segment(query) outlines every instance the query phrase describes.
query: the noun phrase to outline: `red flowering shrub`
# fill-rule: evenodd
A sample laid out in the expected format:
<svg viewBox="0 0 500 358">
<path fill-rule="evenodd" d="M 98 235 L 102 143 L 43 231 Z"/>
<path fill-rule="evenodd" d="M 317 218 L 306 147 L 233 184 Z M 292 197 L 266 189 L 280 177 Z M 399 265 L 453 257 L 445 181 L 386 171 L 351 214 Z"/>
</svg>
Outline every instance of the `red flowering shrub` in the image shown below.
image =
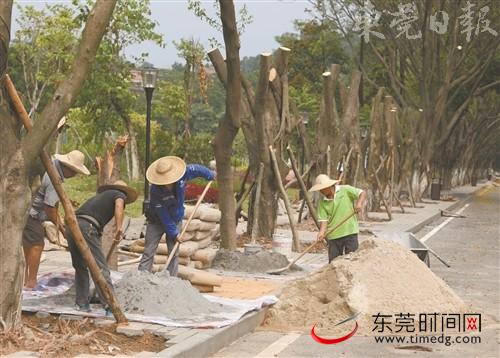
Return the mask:
<svg viewBox="0 0 500 358">
<path fill-rule="evenodd" d="M 192 200 L 196 201 L 202 193 L 206 185 L 201 185 L 191 182 L 186 184 L 185 200 Z M 206 194 L 203 201 L 209 203 L 218 203 L 218 189 L 210 187 Z"/>
</svg>

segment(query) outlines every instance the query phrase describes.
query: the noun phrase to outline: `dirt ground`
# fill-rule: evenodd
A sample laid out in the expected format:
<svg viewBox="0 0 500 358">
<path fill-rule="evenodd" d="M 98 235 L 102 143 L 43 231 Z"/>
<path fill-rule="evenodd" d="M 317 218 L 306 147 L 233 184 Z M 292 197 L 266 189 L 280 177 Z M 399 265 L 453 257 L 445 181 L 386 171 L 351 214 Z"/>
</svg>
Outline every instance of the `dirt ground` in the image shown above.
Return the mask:
<svg viewBox="0 0 500 358">
<path fill-rule="evenodd" d="M 266 295 L 272 294 L 281 287 L 283 283 L 269 280 L 248 279 L 233 277 L 223 277 L 223 279 L 221 287 L 215 287 L 215 291 L 209 294 L 212 295 L 228 298 L 243 299 L 254 299 Z"/>
<path fill-rule="evenodd" d="M 144 351 L 158 352 L 165 349 L 165 339 L 146 333 L 142 336 L 136 337 L 128 337 L 122 334 L 115 333 L 116 328 L 115 324 L 99 327 L 93 324 L 93 319 L 86 319 L 77 321 L 69 320 L 60 320 L 57 315 L 51 315 L 46 318 L 38 318 L 35 314 L 23 313 L 22 318 L 23 326 L 20 330 L 0 333 L 0 357 L 18 351 L 32 351 L 37 352 L 43 357 L 69 357 L 81 354 L 101 354 L 122 355 L 136 353 Z"/>
</svg>

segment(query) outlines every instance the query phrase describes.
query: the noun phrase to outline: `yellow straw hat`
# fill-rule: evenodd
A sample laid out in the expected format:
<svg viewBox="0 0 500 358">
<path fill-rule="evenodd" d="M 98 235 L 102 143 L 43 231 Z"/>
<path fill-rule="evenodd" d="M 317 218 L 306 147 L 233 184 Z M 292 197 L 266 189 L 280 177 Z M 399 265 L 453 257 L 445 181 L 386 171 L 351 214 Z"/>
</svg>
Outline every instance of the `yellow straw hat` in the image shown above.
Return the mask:
<svg viewBox="0 0 500 358">
<path fill-rule="evenodd" d="M 152 163 L 148 168 L 146 172 L 146 177 L 150 183 L 157 185 L 165 185 L 177 182 L 184 174 L 186 170 L 186 164 L 181 158 L 174 156 L 167 156 L 159 159 Z"/>
<path fill-rule="evenodd" d="M 316 177 L 314 184 L 309 191 L 310 192 L 319 191 L 326 188 L 333 186 L 340 182 L 339 180 L 335 180 L 330 178 L 326 175 L 325 174 L 321 174 Z"/>
<path fill-rule="evenodd" d="M 90 172 L 84 164 L 85 157 L 83 153 L 77 150 L 74 150 L 66 154 L 57 154 L 53 156 L 65 166 L 74 171 L 86 175 L 90 175 Z"/>
<path fill-rule="evenodd" d="M 112 189 L 121 191 L 125 193 L 126 195 L 125 204 L 129 204 L 133 202 L 137 199 L 138 195 L 138 194 L 135 189 L 134 189 L 127 185 L 127 183 L 121 180 L 116 180 L 113 184 L 105 185 L 100 186 L 97 191 L 99 193 L 103 192 L 103 191 Z"/>
</svg>

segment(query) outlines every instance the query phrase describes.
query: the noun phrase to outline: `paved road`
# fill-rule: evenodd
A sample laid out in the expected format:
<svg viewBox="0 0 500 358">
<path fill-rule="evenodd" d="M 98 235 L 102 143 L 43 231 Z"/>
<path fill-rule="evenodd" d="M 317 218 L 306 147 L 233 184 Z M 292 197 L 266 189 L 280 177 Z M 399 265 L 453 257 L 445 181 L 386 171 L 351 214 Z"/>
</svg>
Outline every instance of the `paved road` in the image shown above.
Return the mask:
<svg viewBox="0 0 500 358">
<path fill-rule="evenodd" d="M 447 346 L 440 344 L 421 344 L 417 345 L 432 350 L 424 351 L 416 349 L 397 349 L 395 344 L 375 344 L 373 337 L 356 337 L 337 345 L 319 345 L 307 334 L 270 332 L 266 331 L 257 331 L 247 335 L 217 353 L 214 357 L 369 357 L 397 357 L 401 356 L 424 357 L 499 357 L 500 331 L 500 245 L 500 188 L 493 187 L 474 196 L 462 213 L 468 217 L 464 219 L 453 219 L 433 235 L 427 238 L 426 243 L 450 263 L 451 268 L 447 268 L 435 259 L 431 257 L 431 269 L 452 287 L 459 296 L 483 315 L 483 321 L 480 344 L 458 344 Z M 422 238 L 447 219 L 442 218 L 423 229 L 417 236 Z"/>
</svg>

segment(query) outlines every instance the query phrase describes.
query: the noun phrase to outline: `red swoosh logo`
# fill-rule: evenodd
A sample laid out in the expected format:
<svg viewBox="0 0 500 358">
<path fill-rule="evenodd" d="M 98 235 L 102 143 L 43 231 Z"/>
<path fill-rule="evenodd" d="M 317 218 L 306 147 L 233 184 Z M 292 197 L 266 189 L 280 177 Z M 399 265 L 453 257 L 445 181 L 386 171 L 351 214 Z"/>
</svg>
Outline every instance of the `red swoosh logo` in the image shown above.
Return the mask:
<svg viewBox="0 0 500 358">
<path fill-rule="evenodd" d="M 311 331 L 311 335 L 314 340 L 322 344 L 337 344 L 347 340 L 353 336 L 356 332 L 358 328 L 358 324 L 357 321 L 354 328 L 351 332 L 344 336 L 338 338 L 334 338 L 330 339 L 319 337 L 315 332 L 315 328 L 316 324 L 312 327 Z"/>
</svg>

